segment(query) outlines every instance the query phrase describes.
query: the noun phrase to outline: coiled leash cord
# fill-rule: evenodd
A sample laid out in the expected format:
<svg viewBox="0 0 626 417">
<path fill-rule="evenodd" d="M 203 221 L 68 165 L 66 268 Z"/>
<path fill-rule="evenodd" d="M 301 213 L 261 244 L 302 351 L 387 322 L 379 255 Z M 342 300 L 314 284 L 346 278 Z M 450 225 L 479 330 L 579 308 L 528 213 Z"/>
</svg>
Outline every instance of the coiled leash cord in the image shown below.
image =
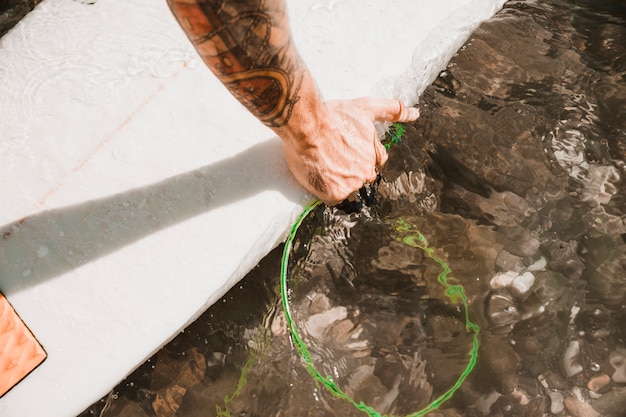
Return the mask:
<svg viewBox="0 0 626 417">
<path fill-rule="evenodd" d="M 438 281 L 446 288 L 445 295 L 454 303 L 461 303 L 465 312 L 465 321 L 466 331 L 473 331 L 473 343 L 472 348 L 468 354 L 469 358 L 468 364 L 455 383 L 446 391 L 424 408 L 406 416 L 410 417 L 421 417 L 438 408 L 453 396 L 474 368 L 478 358 L 478 337 L 480 330 L 479 326 L 470 320 L 468 303 L 463 286 L 459 284 L 453 285 L 448 282 L 448 276 L 451 272 L 450 268 L 441 258 L 437 257 L 434 249 L 430 248 L 426 239 L 418 230 L 404 220 L 400 219 L 396 223 L 396 230 L 400 235 L 396 240 L 412 247 L 422 250 L 426 256 L 441 266 L 442 271 L 438 276 Z M 357 409 L 373 417 L 384 417 L 370 406 L 355 400 L 335 384 L 331 376 L 324 376 L 316 368 L 307 345 L 300 336 L 296 325 L 292 317 L 289 301 L 288 278 L 289 260 L 294 239 L 300 226 L 305 219 L 322 202 L 317 200 L 306 207 L 293 225 L 285 244 L 282 257 L 280 281 L 282 302 L 291 337 L 307 371 L 316 382 L 320 383 L 334 396 L 350 403 Z M 386 148 L 398 143 L 405 130 L 403 126 L 395 123 L 389 133 Z"/>
</svg>

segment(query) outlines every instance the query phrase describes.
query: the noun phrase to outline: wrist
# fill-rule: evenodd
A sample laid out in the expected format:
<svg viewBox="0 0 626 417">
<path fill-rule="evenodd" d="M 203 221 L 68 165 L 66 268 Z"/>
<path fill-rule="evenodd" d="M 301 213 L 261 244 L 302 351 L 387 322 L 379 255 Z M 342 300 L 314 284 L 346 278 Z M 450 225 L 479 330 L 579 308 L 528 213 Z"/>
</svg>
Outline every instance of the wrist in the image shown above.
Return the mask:
<svg viewBox="0 0 626 417">
<path fill-rule="evenodd" d="M 299 149 L 305 149 L 316 145 L 316 139 L 324 128 L 324 124 L 328 122 L 329 114 L 328 110 L 322 99 L 320 94 L 308 70 L 305 70 L 301 86 L 297 96 L 296 101 L 286 122 L 283 126 L 272 128 L 277 135 L 282 139 L 284 143 Z"/>
</svg>

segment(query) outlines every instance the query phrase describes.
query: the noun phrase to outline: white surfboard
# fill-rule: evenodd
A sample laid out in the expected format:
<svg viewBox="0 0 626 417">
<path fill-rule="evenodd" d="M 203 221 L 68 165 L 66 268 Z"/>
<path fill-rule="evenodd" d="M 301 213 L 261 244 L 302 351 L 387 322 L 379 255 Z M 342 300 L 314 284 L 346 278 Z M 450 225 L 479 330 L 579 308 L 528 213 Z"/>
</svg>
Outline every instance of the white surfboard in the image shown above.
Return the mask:
<svg viewBox="0 0 626 417">
<path fill-rule="evenodd" d="M 103 395 L 240 280 L 257 262 L 286 237 L 287 230 L 310 197 L 293 180 L 283 159 L 280 140 L 236 102 L 201 62 L 162 0 L 101 0 L 91 5 L 75 0 L 45 0 L 0 41 L 0 289 L 48 353 L 48 359 L 0 399 L 0 414 L 4 417 L 33 416 L 62 417 L 76 415 Z M 504 0 L 348 0 L 292 1 L 287 2 L 294 39 L 326 99 L 369 95 L 400 98 L 411 106 L 480 22 L 488 18 L 502 6 Z"/>
</svg>

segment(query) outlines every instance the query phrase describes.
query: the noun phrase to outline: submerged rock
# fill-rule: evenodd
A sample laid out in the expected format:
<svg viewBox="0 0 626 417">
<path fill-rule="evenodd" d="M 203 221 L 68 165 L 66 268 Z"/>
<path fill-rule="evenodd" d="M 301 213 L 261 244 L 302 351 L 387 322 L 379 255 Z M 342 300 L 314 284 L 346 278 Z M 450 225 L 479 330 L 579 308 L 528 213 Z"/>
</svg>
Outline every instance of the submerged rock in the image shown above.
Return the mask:
<svg viewBox="0 0 626 417">
<path fill-rule="evenodd" d="M 580 361 L 580 350 L 578 341 L 570 341 L 565 351 L 563 358 L 563 365 L 565 372 L 568 377 L 571 377 L 583 371 L 583 367 Z"/>
<path fill-rule="evenodd" d="M 587 385 L 588 389 L 591 391 L 599 392 L 600 391 L 604 388 L 611 382 L 611 378 L 607 375 L 605 374 L 601 374 L 589 380 L 588 384 Z"/>
<path fill-rule="evenodd" d="M 593 405 L 594 409 L 604 417 L 622 417 L 626 408 L 626 387 L 615 387 L 611 391 L 604 393 L 599 399 L 592 400 L 591 404 Z"/>
<path fill-rule="evenodd" d="M 610 353 L 609 361 L 611 365 L 615 370 L 611 377 L 614 382 L 619 383 L 626 383 L 626 348 L 619 348 Z"/>
<path fill-rule="evenodd" d="M 578 389 L 574 389 L 573 393 L 569 395 L 564 399 L 564 403 L 565 407 L 569 413 L 571 413 L 573 417 L 601 417 L 599 413 L 587 402 L 583 399 L 581 394 Z"/>
<path fill-rule="evenodd" d="M 553 414 L 557 414 L 561 413 L 564 409 L 565 408 L 564 403 L 564 397 L 561 393 L 557 391 L 554 391 L 549 393 L 550 401 L 550 412 Z"/>
</svg>

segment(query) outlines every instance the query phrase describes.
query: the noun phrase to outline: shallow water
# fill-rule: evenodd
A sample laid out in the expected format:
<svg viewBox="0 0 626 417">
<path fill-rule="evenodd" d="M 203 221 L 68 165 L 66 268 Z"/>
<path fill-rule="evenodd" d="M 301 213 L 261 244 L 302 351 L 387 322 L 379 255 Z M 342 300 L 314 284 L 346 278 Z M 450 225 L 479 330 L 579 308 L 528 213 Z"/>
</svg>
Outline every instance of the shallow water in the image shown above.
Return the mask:
<svg viewBox="0 0 626 417">
<path fill-rule="evenodd" d="M 626 5 L 618 1 L 550 1 L 510 1 L 495 17 L 480 27 L 420 99 L 421 119 L 409 126 L 400 143 L 392 148 L 372 205 L 352 214 L 318 207 L 304 222 L 295 238 L 289 273 L 290 303 L 295 326 L 310 352 L 313 366 L 346 394 L 382 414 L 407 415 L 422 409 L 459 382 L 452 396 L 429 416 L 625 416 L 626 405 L 626 188 L 622 178 L 626 169 Z M 214 306 L 82 416 L 367 416 L 345 399 L 334 397 L 324 385 L 315 383 L 298 351 L 293 347 L 280 298 L 280 247 Z M 462 285 L 469 307 L 450 297 L 440 279 L 447 266 L 449 283 Z M 465 380 L 459 379 L 470 362 L 474 333 L 465 318 L 479 326 L 477 361 Z M 418 246 L 405 238 L 423 236 Z"/>
</svg>

